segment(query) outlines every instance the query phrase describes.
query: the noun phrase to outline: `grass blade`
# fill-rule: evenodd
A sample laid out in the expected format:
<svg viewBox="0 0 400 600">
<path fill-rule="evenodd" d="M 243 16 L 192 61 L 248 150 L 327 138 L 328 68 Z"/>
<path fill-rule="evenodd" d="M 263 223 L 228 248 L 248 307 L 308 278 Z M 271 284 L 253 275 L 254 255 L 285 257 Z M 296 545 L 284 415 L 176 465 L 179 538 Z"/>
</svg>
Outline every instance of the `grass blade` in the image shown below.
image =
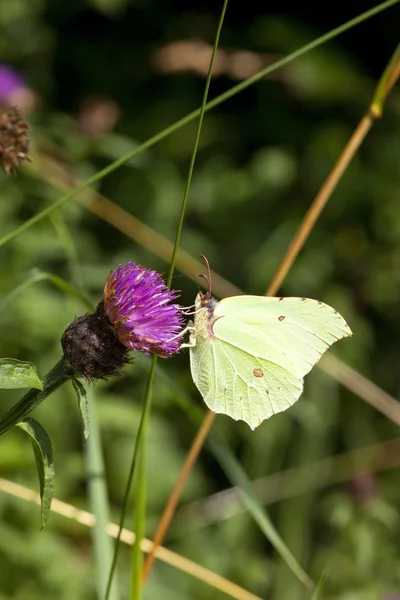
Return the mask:
<svg viewBox="0 0 400 600">
<path fill-rule="evenodd" d="M 169 136 L 183 126 L 198 118 L 201 110 L 197 109 L 149 139 L 83 182 L 49 206 L 29 219 L 9 233 L 0 238 L 0 247 L 11 241 L 20 234 L 57 210 L 82 191 L 88 188 L 127 163 L 130 160 Z M 397 4 L 399 0 L 387 0 L 327 33 L 323 35 L 276 62 L 212 100 L 205 107 L 206 112 L 221 104 L 261 80 L 274 71 L 288 64 L 294 60 L 377 14 Z"/>
</svg>

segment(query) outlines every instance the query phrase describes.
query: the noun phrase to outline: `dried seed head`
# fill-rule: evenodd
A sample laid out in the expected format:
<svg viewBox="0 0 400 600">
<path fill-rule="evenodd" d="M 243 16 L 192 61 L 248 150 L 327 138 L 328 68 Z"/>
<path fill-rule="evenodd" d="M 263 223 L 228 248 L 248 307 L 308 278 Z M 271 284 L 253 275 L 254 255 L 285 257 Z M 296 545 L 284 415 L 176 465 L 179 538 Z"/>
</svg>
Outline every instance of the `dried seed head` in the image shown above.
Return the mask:
<svg viewBox="0 0 400 600">
<path fill-rule="evenodd" d="M 29 141 L 27 133 L 28 127 L 19 110 L 15 107 L 3 107 L 0 107 L 0 164 L 6 174 L 17 171 L 23 160 L 29 160 L 28 156 L 29 146 Z"/>
<path fill-rule="evenodd" d="M 104 312 L 104 305 L 102 301 L 94 314 L 87 314 L 77 318 L 68 326 L 63 335 L 61 341 L 64 356 L 67 362 L 72 368 L 77 376 L 82 376 L 90 381 L 108 378 L 119 374 L 123 366 L 130 362 L 129 351 L 118 339 L 115 331 Z"/>
</svg>

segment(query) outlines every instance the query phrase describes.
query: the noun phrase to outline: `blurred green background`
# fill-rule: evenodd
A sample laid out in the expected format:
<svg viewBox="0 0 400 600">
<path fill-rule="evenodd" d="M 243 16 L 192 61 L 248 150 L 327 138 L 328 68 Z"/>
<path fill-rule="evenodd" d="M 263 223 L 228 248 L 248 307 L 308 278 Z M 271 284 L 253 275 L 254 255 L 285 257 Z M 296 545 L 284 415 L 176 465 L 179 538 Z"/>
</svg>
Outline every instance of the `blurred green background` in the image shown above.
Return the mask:
<svg viewBox="0 0 400 600">
<path fill-rule="evenodd" d="M 0 5 L 0 60 L 20 73 L 27 85 L 17 99 L 31 127 L 32 161 L 16 177 L 0 175 L 0 229 L 3 236 L 60 197 L 52 171 L 39 157 L 45 155 L 79 179 L 84 179 L 199 106 L 220 8 L 216 2 L 179 3 L 142 0 L 1 0 Z M 370 102 L 376 84 L 398 41 L 399 9 L 397 5 L 271 75 L 206 115 L 190 194 L 181 247 L 195 257 L 206 254 L 213 269 L 248 293 L 263 294 L 304 214 Z M 400 446 L 368 447 L 397 437 L 397 426 L 316 368 L 306 379 L 305 392 L 297 405 L 251 432 L 247 425 L 219 416 L 216 423 L 252 480 L 293 468 L 303 469 L 264 486 L 260 494 L 286 544 L 314 579 L 329 570 L 323 597 L 341 600 L 386 600 L 400 597 Z M 282 294 L 314 297 L 333 305 L 348 321 L 355 335 L 335 346 L 333 352 L 396 398 L 399 390 L 400 194 L 400 93 L 395 88 L 386 103 L 383 118 L 376 123 L 346 173 L 281 289 Z M 167 540 L 167 546 L 267 599 L 310 598 L 277 556 L 249 516 L 212 495 L 230 486 L 213 454 L 205 448 L 188 483 Z M 74 200 L 0 249 L 0 301 L 38 269 L 62 276 L 98 301 L 109 270 L 129 260 L 166 273 L 167 262 L 121 232 Z M 52 514 L 46 530 L 40 532 L 38 507 L 0 493 L 0 599 L 36 600 L 96 598 L 95 577 L 90 532 L 74 522 Z M 228 7 L 209 97 L 214 97 L 283 56 L 374 5 L 353 1 L 319 9 L 309 1 L 268 4 L 233 2 Z M 151 228 L 173 241 L 195 130 L 191 123 L 104 179 L 96 189 Z M 160 361 L 155 385 L 149 445 L 148 537 L 152 533 L 197 429 L 176 402 L 171 382 L 203 409 L 190 375 L 187 352 L 171 361 Z M 61 332 L 84 308 L 48 283 L 43 281 L 25 289 L 0 311 L 0 354 L 34 362 L 42 376 L 59 360 Z M 102 433 L 113 521 L 118 519 L 150 362 L 139 356 L 120 379 L 93 387 Z M 87 509 L 83 431 L 73 391 L 69 384 L 41 404 L 35 415 L 52 437 L 56 468 L 56 497 Z M 144 597 L 159 600 L 221 600 L 228 596 L 166 565 L 157 562 Z M 0 439 L 0 476 L 37 489 L 37 475 L 28 439 L 14 430 Z M 172 286 L 182 291 L 182 304 L 191 305 L 197 291 L 196 272 L 177 273 Z M 119 569 L 121 598 L 128 598 L 129 552 L 123 548 Z M 318 466 L 317 461 L 357 449 L 362 451 L 330 466 Z M 0 391 L 2 412 L 22 396 L 20 392 Z"/>
</svg>

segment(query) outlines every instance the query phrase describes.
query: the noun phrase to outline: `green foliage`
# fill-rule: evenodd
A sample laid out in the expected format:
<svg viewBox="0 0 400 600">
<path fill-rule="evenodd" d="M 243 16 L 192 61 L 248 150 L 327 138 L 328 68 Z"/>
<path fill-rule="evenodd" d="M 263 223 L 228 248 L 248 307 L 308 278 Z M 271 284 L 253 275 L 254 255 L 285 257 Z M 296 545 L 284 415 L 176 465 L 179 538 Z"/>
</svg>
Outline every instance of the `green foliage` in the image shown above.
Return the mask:
<svg viewBox="0 0 400 600">
<path fill-rule="evenodd" d="M 87 439 L 89 435 L 90 429 L 90 425 L 88 397 L 87 392 L 84 386 L 78 379 L 74 378 L 71 382 L 76 393 L 78 400 L 79 408 L 82 420 L 84 436 L 85 439 Z"/>
<path fill-rule="evenodd" d="M 41 520 L 42 528 L 44 527 L 48 519 L 54 492 L 54 484 L 55 476 L 52 447 L 50 439 L 46 432 L 38 422 L 31 418 L 27 417 L 16 425 L 27 434 L 31 440 L 37 468 L 40 485 L 41 509 Z"/>
<path fill-rule="evenodd" d="M 9 358 L 0 358 L 0 389 L 21 389 L 32 388 L 42 390 L 43 386 L 34 364 Z"/>
<path fill-rule="evenodd" d="M 182 238 L 182 247 L 193 256 L 205 253 L 214 269 L 248 293 L 263 294 L 301 219 L 370 102 L 377 81 L 398 42 L 392 8 L 379 17 L 299 59 L 206 114 Z M 81 181 L 200 105 L 204 79 L 197 67 L 182 73 L 163 73 L 155 53 L 174 40 L 212 39 L 219 6 L 191 5 L 183 13 L 162 3 L 136 2 L 47 3 L 42 0 L 2 2 L 0 12 L 2 58 L 20 70 L 40 100 L 28 116 L 34 160 L 15 177 L 0 176 L 0 235 L 11 232 L 65 193 L 55 171 L 47 172 L 48 183 L 38 175 L 42 152 L 63 165 Z M 400 386 L 398 363 L 399 232 L 400 224 L 398 166 L 400 159 L 399 91 L 395 89 L 386 103 L 382 120 L 374 126 L 344 177 L 282 287 L 281 293 L 319 298 L 343 314 L 354 332 L 351 342 L 335 347 L 334 353 L 396 397 Z M 127 236 L 128 221 L 122 232 L 86 209 L 94 201 L 89 195 L 84 205 L 72 199 L 59 213 L 64 223 L 46 218 L 1 248 L 0 291 L 0 355 L 34 363 L 45 374 L 61 357 L 59 340 L 66 326 L 87 308 L 59 282 L 66 282 L 97 303 L 109 271 L 128 259 L 167 273 L 168 262 Z M 269 511 L 273 525 L 303 568 L 316 581 L 328 570 L 321 597 L 328 600 L 377 600 L 400 590 L 398 544 L 400 494 L 397 468 L 380 472 L 368 455 L 361 467 L 356 465 L 347 485 L 327 476 L 325 486 L 313 490 L 294 478 L 291 489 L 278 485 Z M 217 426 L 250 479 L 314 464 L 317 460 L 398 436 L 397 427 L 318 370 L 305 378 L 305 393 L 294 407 L 251 432 L 246 425 L 218 416 Z M 268 599 L 311 597 L 287 570 L 247 512 L 234 513 L 221 497 L 213 512 L 202 501 L 231 485 L 213 453 L 205 449 L 187 483 L 176 520 L 167 540 L 169 547 Z M 53 515 L 44 531 L 38 531 L 36 507 L 0 492 L 0 588 L 2 597 L 25 600 L 94 599 L 96 589 L 89 532 L 78 523 Z M 174 236 L 194 134 L 193 124 L 181 129 L 96 184 L 97 189 L 116 204 L 171 240 Z M 189 396 L 194 407 L 204 408 L 190 377 L 188 356 L 184 353 L 172 361 L 158 361 L 148 443 L 148 537 L 152 533 L 197 429 L 177 404 L 177 396 Z M 228 54 L 227 69 L 211 83 L 213 97 L 237 83 L 234 51 L 246 50 L 257 65 L 294 50 L 356 13 L 360 6 L 341 7 L 336 16 L 307 15 L 305 4 L 290 3 L 279 18 L 262 9 L 231 3 L 220 46 Z M 122 378 L 95 387 L 113 522 L 117 521 L 140 416 L 148 368 L 147 358 L 137 356 Z M 81 420 L 69 384 L 42 403 L 34 414 L 52 438 L 57 474 L 55 497 L 87 509 Z M 157 561 L 148 586 L 147 598 L 223 599 L 227 596 Z M 0 439 L 0 470 L 3 477 L 36 489 L 37 477 L 28 440 L 12 431 Z M 93 135 L 87 101 L 105 98 L 113 101 L 119 115 L 115 126 Z M 174 278 L 172 286 L 182 290 L 182 304 L 191 305 L 197 292 L 196 272 Z M 120 551 L 121 598 L 127 598 L 129 561 L 127 551 Z M 17 390 L 0 390 L 0 405 L 5 412 L 22 396 Z M 186 51 L 185 60 L 199 57 Z"/>
</svg>

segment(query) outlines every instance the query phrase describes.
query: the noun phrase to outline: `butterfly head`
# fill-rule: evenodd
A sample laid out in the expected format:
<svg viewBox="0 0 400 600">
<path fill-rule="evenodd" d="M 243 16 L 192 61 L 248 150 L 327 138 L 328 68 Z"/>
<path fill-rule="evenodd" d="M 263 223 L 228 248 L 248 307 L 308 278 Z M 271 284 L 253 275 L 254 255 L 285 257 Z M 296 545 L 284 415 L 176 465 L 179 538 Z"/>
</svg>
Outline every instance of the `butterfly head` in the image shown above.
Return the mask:
<svg viewBox="0 0 400 600">
<path fill-rule="evenodd" d="M 208 291 L 204 293 L 200 291 L 199 292 L 196 297 L 195 302 L 195 311 L 199 311 L 202 309 L 206 309 L 210 316 L 218 303 L 216 299 L 212 297 L 211 293 Z"/>
<path fill-rule="evenodd" d="M 214 310 L 218 303 L 218 301 L 213 298 L 211 292 L 212 283 L 211 282 L 211 273 L 208 261 L 206 257 L 202 255 L 200 255 L 207 268 L 207 274 L 203 274 L 199 275 L 207 282 L 207 291 L 205 292 L 199 291 L 195 300 L 195 315 L 194 320 L 196 335 L 205 338 L 214 337 L 212 330 L 212 326 L 215 320 L 214 317 Z"/>
</svg>

